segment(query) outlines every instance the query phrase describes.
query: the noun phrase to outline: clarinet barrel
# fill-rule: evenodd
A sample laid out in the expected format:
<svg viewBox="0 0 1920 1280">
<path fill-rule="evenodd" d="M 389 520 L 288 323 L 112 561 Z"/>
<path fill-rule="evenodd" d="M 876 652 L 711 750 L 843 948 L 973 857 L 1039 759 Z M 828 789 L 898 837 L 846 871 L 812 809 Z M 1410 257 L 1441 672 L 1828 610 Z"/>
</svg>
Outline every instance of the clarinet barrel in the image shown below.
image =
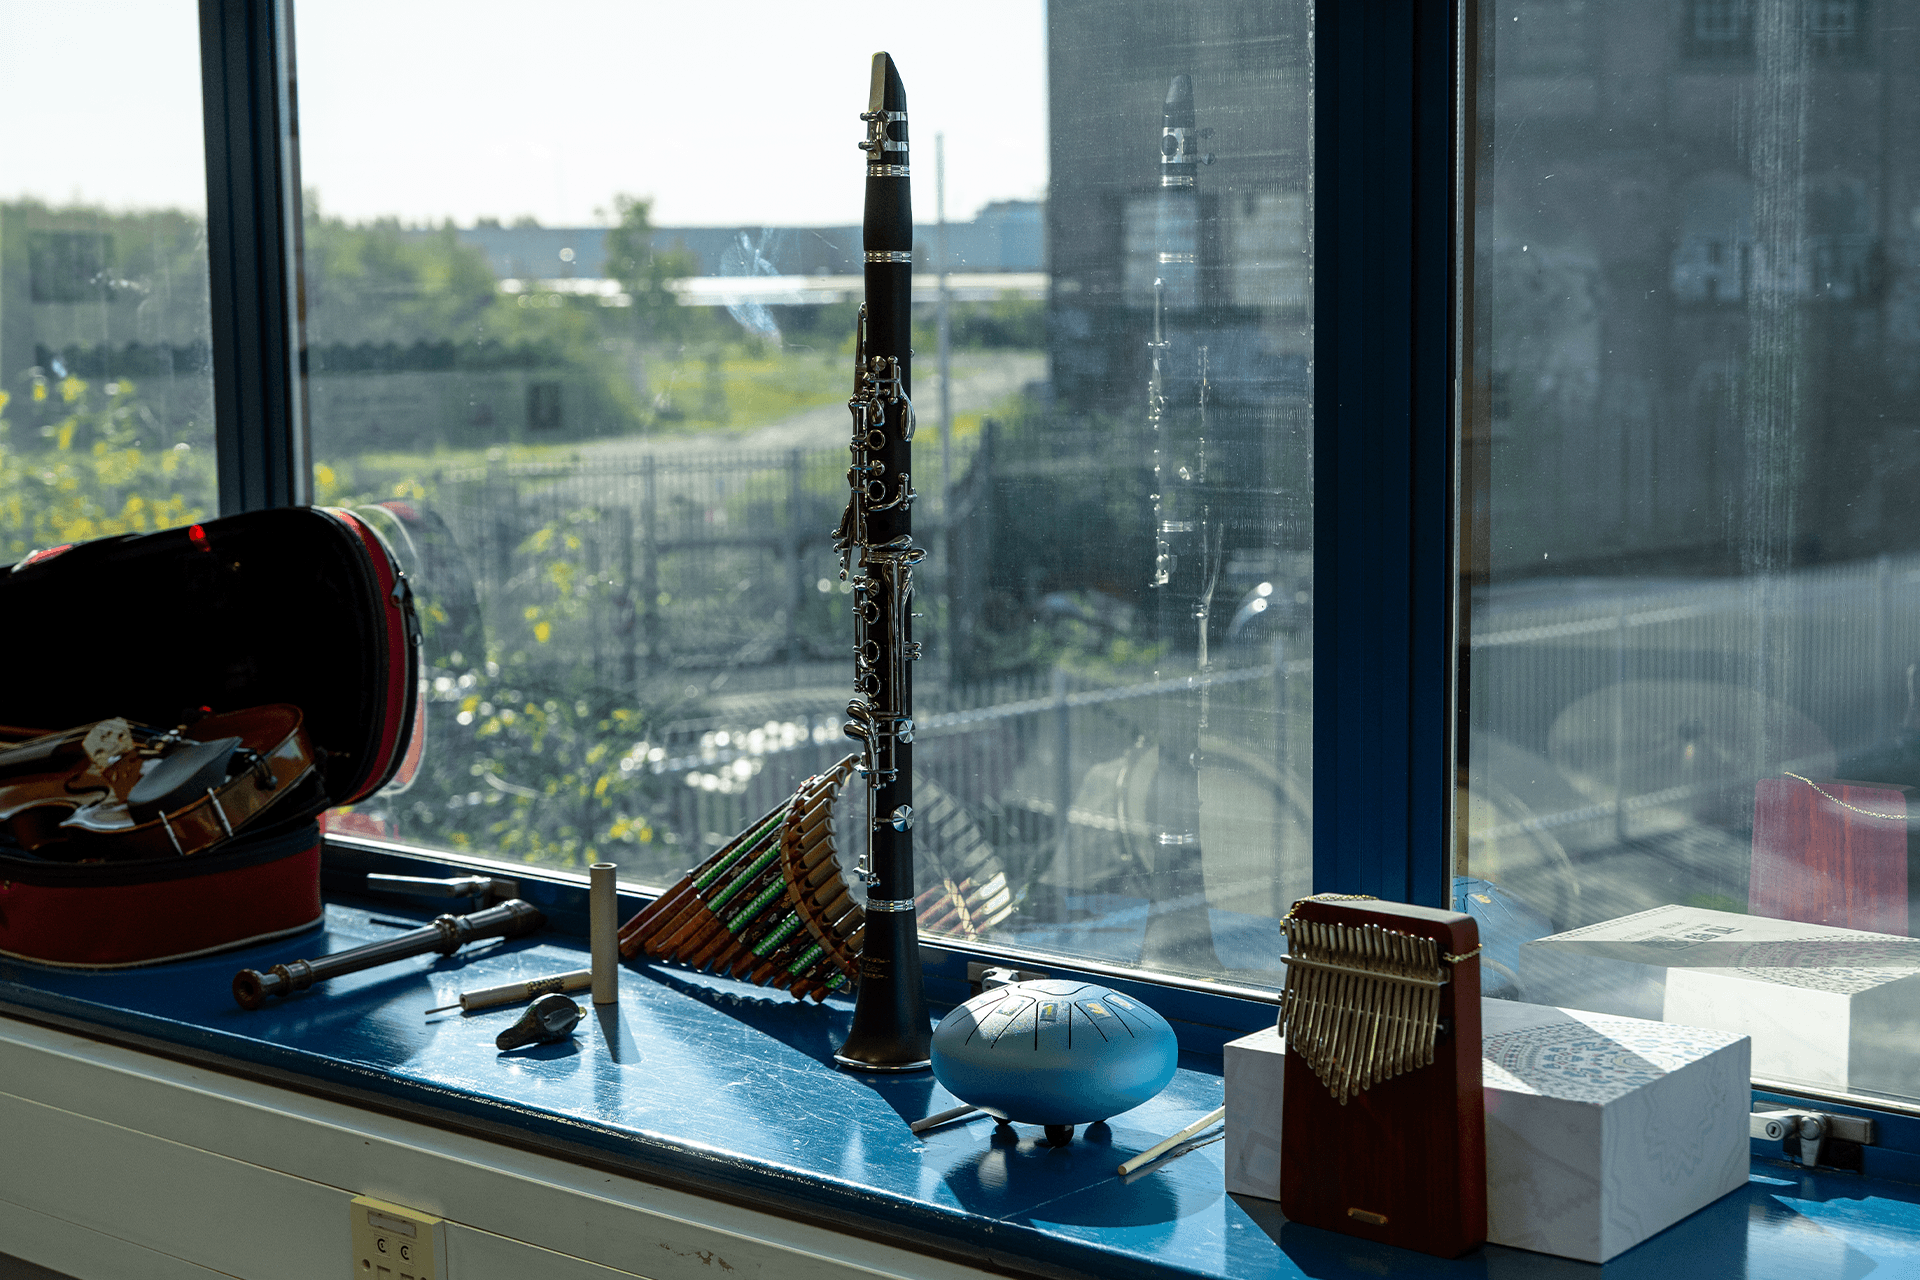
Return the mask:
<svg viewBox="0 0 1920 1280">
<path fill-rule="evenodd" d="M 852 1070 L 901 1071 L 928 1067 L 931 1026 L 922 983 L 914 902 L 911 663 L 919 656 L 911 625 L 912 570 L 926 553 L 913 544 L 910 511 L 914 494 L 910 469 L 914 415 L 910 396 L 912 227 L 906 101 L 903 85 L 890 56 L 875 54 L 867 113 L 865 209 L 863 227 L 865 293 L 856 352 L 849 504 L 836 538 L 843 579 L 852 574 L 856 669 L 846 733 L 863 744 L 858 769 L 867 785 L 867 851 L 860 874 L 867 888 L 865 925 L 852 1030 L 835 1059 Z"/>
</svg>

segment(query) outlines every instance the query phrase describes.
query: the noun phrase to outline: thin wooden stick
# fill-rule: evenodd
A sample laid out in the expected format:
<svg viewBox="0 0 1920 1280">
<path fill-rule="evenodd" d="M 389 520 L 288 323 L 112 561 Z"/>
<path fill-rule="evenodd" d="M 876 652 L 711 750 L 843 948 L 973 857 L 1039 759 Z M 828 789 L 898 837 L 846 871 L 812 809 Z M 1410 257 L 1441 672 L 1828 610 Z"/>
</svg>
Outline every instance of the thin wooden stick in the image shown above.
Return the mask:
<svg viewBox="0 0 1920 1280">
<path fill-rule="evenodd" d="M 978 1112 L 980 1108 L 970 1105 L 962 1105 L 957 1107 L 934 1114 L 910 1123 L 910 1131 L 916 1135 L 958 1119 Z"/>
<path fill-rule="evenodd" d="M 1224 1104 L 1186 1127 L 1118 1166 L 1118 1174 L 1124 1176 L 1143 1166 L 1204 1129 L 1224 1118 L 1225 1110 Z"/>
</svg>

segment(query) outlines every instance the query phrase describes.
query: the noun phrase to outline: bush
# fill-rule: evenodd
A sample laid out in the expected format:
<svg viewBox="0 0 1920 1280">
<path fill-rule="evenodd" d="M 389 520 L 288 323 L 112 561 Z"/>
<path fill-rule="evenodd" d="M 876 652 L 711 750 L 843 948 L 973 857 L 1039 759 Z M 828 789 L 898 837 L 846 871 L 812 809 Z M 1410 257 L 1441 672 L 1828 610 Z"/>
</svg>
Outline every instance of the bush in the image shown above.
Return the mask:
<svg viewBox="0 0 1920 1280">
<path fill-rule="evenodd" d="M 140 401 L 134 383 L 123 378 L 96 385 L 73 375 L 56 379 L 37 368 L 29 372 L 26 404 L 15 406 L 7 392 L 0 390 L 0 557 L 13 561 L 33 550 L 107 536 L 171 528 L 207 518 L 215 512 L 215 461 L 210 448 L 183 441 L 169 443 L 158 420 Z"/>
</svg>

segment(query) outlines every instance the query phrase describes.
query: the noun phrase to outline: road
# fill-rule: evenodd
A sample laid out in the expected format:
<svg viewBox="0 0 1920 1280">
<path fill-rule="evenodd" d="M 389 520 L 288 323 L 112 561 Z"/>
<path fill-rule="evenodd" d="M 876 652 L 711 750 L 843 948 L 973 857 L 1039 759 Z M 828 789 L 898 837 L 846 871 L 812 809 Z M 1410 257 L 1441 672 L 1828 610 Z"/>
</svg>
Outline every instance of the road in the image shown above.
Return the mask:
<svg viewBox="0 0 1920 1280">
<path fill-rule="evenodd" d="M 652 455 L 659 461 L 731 453 L 755 453 L 835 448 L 845 444 L 850 434 L 850 415 L 842 401 L 798 412 L 783 420 L 736 434 L 707 431 L 618 438 L 581 446 L 581 457 L 605 464 Z M 955 416 L 989 410 L 1047 374 L 1046 355 L 1028 352 L 970 353 L 956 364 L 951 405 Z M 931 369 L 921 369 L 916 378 L 918 419 L 927 432 L 920 439 L 936 447 L 940 379 Z"/>
</svg>

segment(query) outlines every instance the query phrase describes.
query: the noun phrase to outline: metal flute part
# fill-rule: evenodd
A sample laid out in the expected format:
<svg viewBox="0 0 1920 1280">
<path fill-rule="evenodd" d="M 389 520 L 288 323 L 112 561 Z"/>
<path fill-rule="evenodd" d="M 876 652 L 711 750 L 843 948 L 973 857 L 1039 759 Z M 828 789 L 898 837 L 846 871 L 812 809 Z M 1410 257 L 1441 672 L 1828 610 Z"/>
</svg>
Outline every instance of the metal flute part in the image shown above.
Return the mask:
<svg viewBox="0 0 1920 1280">
<path fill-rule="evenodd" d="M 321 981 L 433 951 L 449 955 L 468 942 L 488 938 L 513 938 L 529 933 L 545 925 L 545 916 L 530 904 L 517 898 L 498 906 L 463 916 L 443 914 L 426 926 L 386 940 L 309 961 L 302 959 L 274 966 L 265 973 L 243 968 L 233 979 L 232 990 L 237 1003 L 249 1010 L 260 1009 L 271 995 L 285 996 Z"/>
<path fill-rule="evenodd" d="M 842 579 L 851 580 L 856 686 L 845 732 L 861 744 L 859 768 L 867 787 L 866 851 L 858 873 L 868 892 L 853 1025 L 835 1060 L 851 1070 L 910 1071 L 929 1066 L 930 1022 L 921 976 L 913 882 L 912 663 L 920 654 L 912 635 L 913 569 L 926 555 L 912 540 L 911 443 L 915 426 L 911 392 L 911 284 L 913 237 L 905 92 L 893 60 L 883 51 L 873 57 L 863 152 L 867 153 L 863 245 L 866 297 L 858 322 L 849 473 L 850 499 L 835 538 Z"/>
</svg>

